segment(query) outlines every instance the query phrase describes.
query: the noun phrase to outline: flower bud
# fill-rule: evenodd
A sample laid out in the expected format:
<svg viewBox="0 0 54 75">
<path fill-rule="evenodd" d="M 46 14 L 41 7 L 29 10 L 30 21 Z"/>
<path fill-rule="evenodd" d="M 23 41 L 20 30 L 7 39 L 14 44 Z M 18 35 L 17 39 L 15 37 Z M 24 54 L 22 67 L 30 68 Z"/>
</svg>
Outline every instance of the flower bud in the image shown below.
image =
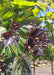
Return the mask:
<svg viewBox="0 0 54 75">
<path fill-rule="evenodd" d="M 2 72 L 2 69 L 0 69 L 0 72 Z"/>
<path fill-rule="evenodd" d="M 16 40 L 16 36 L 12 36 L 14 40 L 15 38 Z"/>
<path fill-rule="evenodd" d="M 31 46 L 28 46 L 29 51 L 31 48 Z"/>
</svg>

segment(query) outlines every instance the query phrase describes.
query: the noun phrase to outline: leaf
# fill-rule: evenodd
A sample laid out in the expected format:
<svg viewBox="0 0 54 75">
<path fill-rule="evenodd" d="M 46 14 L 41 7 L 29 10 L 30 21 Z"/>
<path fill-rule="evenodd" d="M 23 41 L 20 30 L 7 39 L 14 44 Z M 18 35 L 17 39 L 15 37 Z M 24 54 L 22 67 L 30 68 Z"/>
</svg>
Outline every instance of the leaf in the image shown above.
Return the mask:
<svg viewBox="0 0 54 75">
<path fill-rule="evenodd" d="M 21 35 L 26 36 L 30 35 L 29 34 L 27 30 L 23 28 L 19 28 L 21 29 L 19 30 Z"/>
<path fill-rule="evenodd" d="M 26 0 L 28 1 L 32 1 L 36 2 L 38 0 Z"/>
<path fill-rule="evenodd" d="M 23 28 L 28 30 L 32 30 L 30 29 L 34 26 L 29 25 L 25 26 L 27 25 L 24 25 Z"/>
<path fill-rule="evenodd" d="M 53 13 L 51 12 L 46 12 L 46 15 L 49 16 Z"/>
<path fill-rule="evenodd" d="M 0 16 L 3 22 L 4 27 L 8 28 L 10 25 L 12 21 L 11 22 L 11 18 L 13 18 L 12 14 L 13 16 L 13 9 L 10 3 L 10 0 L 6 1 L 8 0 L 4 0 L 3 3 L 4 4 L 0 7 L 3 9 L 0 9 L 0 13 L 1 11 Z M 13 0 L 11 0 L 11 1 L 12 1 Z"/>
<path fill-rule="evenodd" d="M 45 20 L 45 16 L 41 17 L 40 16 L 40 20 Z"/>
<path fill-rule="evenodd" d="M 21 36 L 20 39 L 18 43 L 18 53 L 22 52 L 24 49 L 24 42 L 27 40 L 23 38 Z"/>
<path fill-rule="evenodd" d="M 2 73 L 0 74 L 6 75 L 10 75 L 8 74 L 13 75 L 23 75 L 21 74 L 26 75 L 31 75 L 31 73 L 30 66 L 28 65 L 30 65 L 28 60 L 25 61 L 23 57 L 21 61 L 19 60 L 15 57 L 16 58 L 13 57 L 6 60 L 7 67 L 6 65 L 6 70 Z M 28 62 L 27 63 L 27 61 L 28 61 Z"/>
<path fill-rule="evenodd" d="M 40 11 L 41 10 L 44 12 L 46 8 L 47 6 L 48 8 L 48 5 L 44 3 L 40 2 L 36 2 L 38 3 L 36 4 Z"/>
<path fill-rule="evenodd" d="M 0 35 L 6 32 L 7 31 L 5 27 L 0 27 Z"/>
<path fill-rule="evenodd" d="M 51 4 L 50 8 L 54 8 L 54 3 L 51 3 Z"/>
<path fill-rule="evenodd" d="M 36 5 L 38 9 L 44 12 L 44 8 L 37 3 Z"/>
<path fill-rule="evenodd" d="M 21 2 L 11 2 L 12 4 L 16 4 L 20 6 L 35 6 L 37 4 L 35 2 L 27 1 L 23 1 Z"/>
<path fill-rule="evenodd" d="M 54 12 L 52 15 L 52 20 L 54 20 Z"/>
<path fill-rule="evenodd" d="M 9 31 L 4 33 L 1 35 L 5 38 L 7 38 L 11 36 L 13 32 L 11 31 Z"/>
<path fill-rule="evenodd" d="M 0 41 L 0 54 L 2 50 L 4 48 L 4 44 L 3 41 Z"/>
<path fill-rule="evenodd" d="M 15 56 L 15 54 L 13 52 L 14 51 L 19 56 L 19 53 L 22 52 L 23 49 L 24 47 L 24 42 L 25 42 L 25 39 L 22 38 L 20 38 L 19 42 L 17 42 L 17 45 L 16 42 L 14 41 L 15 42 L 15 46 L 14 43 L 13 44 L 11 43 L 12 41 L 11 40 L 9 44 L 8 43 L 4 47 L 5 47 L 5 49 L 3 49 L 1 53 L 4 53 L 9 56 L 8 57 L 12 57 L 12 56 Z M 9 46 L 10 43 L 10 46 Z M 13 51 L 12 51 L 13 48 Z M 12 46 L 10 47 L 10 46 Z M 6 42 L 5 42 L 6 43 Z"/>
<path fill-rule="evenodd" d="M 50 60 L 53 59 L 54 59 L 54 45 L 52 44 L 48 45 L 44 50 L 44 51 L 46 59 Z"/>
<path fill-rule="evenodd" d="M 19 53 L 23 51 L 24 45 L 20 42 L 22 41 L 19 41 L 18 46 L 18 51 Z"/>
<path fill-rule="evenodd" d="M 48 5 L 42 2 L 37 2 L 40 6 L 44 8 L 48 7 Z"/>
<path fill-rule="evenodd" d="M 43 25 L 43 28 L 47 27 L 45 26 L 47 25 Z"/>
<path fill-rule="evenodd" d="M 53 25 L 51 24 L 51 20 L 45 20 L 46 26 L 50 31 L 53 29 Z"/>
<path fill-rule="evenodd" d="M 48 2 L 48 4 L 52 3 L 52 0 L 45 0 L 47 4 Z"/>
<path fill-rule="evenodd" d="M 23 2 L 25 0 L 14 0 L 14 2 Z"/>
<path fill-rule="evenodd" d="M 25 44 L 23 43 L 27 40 L 25 39 L 21 37 L 20 36 L 20 40 L 22 44 Z"/>
<path fill-rule="evenodd" d="M 7 13 L 3 15 L 2 19 L 6 18 L 10 18 L 13 14 L 13 12 L 12 14 L 9 10 Z"/>
<path fill-rule="evenodd" d="M 0 26 L 4 25 L 3 24 L 1 17 L 0 20 Z"/>
<path fill-rule="evenodd" d="M 37 16 L 39 12 L 39 9 L 37 8 L 35 9 L 32 10 L 32 11 L 35 17 L 36 16 Z"/>
<path fill-rule="evenodd" d="M 48 18 L 53 20 L 54 18 L 54 13 L 50 12 L 46 12 L 46 14 Z"/>
<path fill-rule="evenodd" d="M 7 31 L 5 27 L 0 27 L 0 41 L 2 41 L 2 34 Z"/>
<path fill-rule="evenodd" d="M 8 55 L 8 57 L 12 57 L 15 56 L 9 46 L 8 47 L 2 50 L 1 53 L 1 54 L 4 53 L 6 55 Z"/>
</svg>

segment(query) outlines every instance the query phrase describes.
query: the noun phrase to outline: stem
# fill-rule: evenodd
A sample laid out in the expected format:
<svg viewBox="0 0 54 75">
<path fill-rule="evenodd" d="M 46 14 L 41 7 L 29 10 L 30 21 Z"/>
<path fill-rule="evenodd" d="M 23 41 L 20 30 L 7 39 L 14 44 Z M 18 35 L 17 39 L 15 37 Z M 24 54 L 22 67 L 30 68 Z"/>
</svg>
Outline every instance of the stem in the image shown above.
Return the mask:
<svg viewBox="0 0 54 75">
<path fill-rule="evenodd" d="M 51 58 L 51 63 L 52 75 L 53 75 L 53 60 Z M 53 37 L 53 31 L 51 29 L 52 39 Z"/>
<path fill-rule="evenodd" d="M 53 31 L 51 29 L 52 39 L 53 37 Z"/>
<path fill-rule="evenodd" d="M 34 75 L 35 75 L 35 55 L 33 58 L 33 63 L 34 67 L 33 69 L 34 73 L 33 71 Z"/>
<path fill-rule="evenodd" d="M 15 53 L 14 49 L 10 46 L 11 49 L 17 58 L 19 59 L 18 55 Z"/>
<path fill-rule="evenodd" d="M 53 75 L 53 60 L 51 60 L 51 64 L 52 74 Z"/>
<path fill-rule="evenodd" d="M 35 61 L 33 61 L 34 69 L 34 75 L 35 75 Z"/>
</svg>

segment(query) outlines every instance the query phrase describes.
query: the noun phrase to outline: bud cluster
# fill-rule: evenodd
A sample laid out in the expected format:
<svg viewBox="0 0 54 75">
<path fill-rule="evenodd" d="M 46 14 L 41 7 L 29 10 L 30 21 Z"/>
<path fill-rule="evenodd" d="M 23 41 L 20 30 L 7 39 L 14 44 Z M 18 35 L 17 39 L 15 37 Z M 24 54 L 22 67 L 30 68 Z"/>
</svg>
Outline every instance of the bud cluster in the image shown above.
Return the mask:
<svg viewBox="0 0 54 75">
<path fill-rule="evenodd" d="M 0 55 L 0 72 L 5 71 L 6 65 L 5 61 L 3 59 L 7 58 L 8 56 L 9 55 L 5 55 L 4 53 Z"/>
<path fill-rule="evenodd" d="M 37 28 L 34 30 L 32 30 L 27 40 L 24 44 L 25 49 L 29 52 L 29 54 L 35 55 L 38 56 L 44 56 L 43 49 L 51 42 L 49 38 L 46 37 L 46 33 L 44 29 Z"/>
<path fill-rule="evenodd" d="M 10 27 L 12 30 L 17 30 L 19 26 L 20 25 L 16 23 L 16 22 L 14 18 L 13 22 Z"/>
<path fill-rule="evenodd" d="M 12 30 L 9 31 L 2 34 L 2 39 L 4 44 L 4 48 L 6 48 L 8 46 L 12 44 L 16 46 L 18 43 L 20 36 L 19 35 L 19 31 L 17 30 L 19 25 L 18 25 L 15 20 L 14 18 L 13 22 L 10 27 Z"/>
</svg>

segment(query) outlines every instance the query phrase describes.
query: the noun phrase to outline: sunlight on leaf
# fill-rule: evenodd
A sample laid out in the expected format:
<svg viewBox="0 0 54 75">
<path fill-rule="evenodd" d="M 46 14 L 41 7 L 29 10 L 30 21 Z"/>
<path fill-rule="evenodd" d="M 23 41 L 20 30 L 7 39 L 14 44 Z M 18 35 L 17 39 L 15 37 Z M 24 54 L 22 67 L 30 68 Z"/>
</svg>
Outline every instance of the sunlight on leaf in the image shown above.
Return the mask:
<svg viewBox="0 0 54 75">
<path fill-rule="evenodd" d="M 48 7 L 48 5 L 44 3 L 40 2 L 37 2 L 40 6 L 44 8 Z"/>
<path fill-rule="evenodd" d="M 32 11 L 35 17 L 36 16 L 37 16 L 39 12 L 39 9 L 37 8 L 35 9 L 32 10 Z"/>
<path fill-rule="evenodd" d="M 51 3 L 51 4 L 50 8 L 54 8 L 54 3 Z"/>
<path fill-rule="evenodd" d="M 11 2 L 12 4 L 16 4 L 22 6 L 33 6 L 37 4 L 35 2 L 27 1 L 18 2 L 14 1 L 16 2 Z"/>
<path fill-rule="evenodd" d="M 9 10 L 5 15 L 3 15 L 2 19 L 11 17 L 13 14 L 13 12 L 12 14 Z"/>
</svg>

